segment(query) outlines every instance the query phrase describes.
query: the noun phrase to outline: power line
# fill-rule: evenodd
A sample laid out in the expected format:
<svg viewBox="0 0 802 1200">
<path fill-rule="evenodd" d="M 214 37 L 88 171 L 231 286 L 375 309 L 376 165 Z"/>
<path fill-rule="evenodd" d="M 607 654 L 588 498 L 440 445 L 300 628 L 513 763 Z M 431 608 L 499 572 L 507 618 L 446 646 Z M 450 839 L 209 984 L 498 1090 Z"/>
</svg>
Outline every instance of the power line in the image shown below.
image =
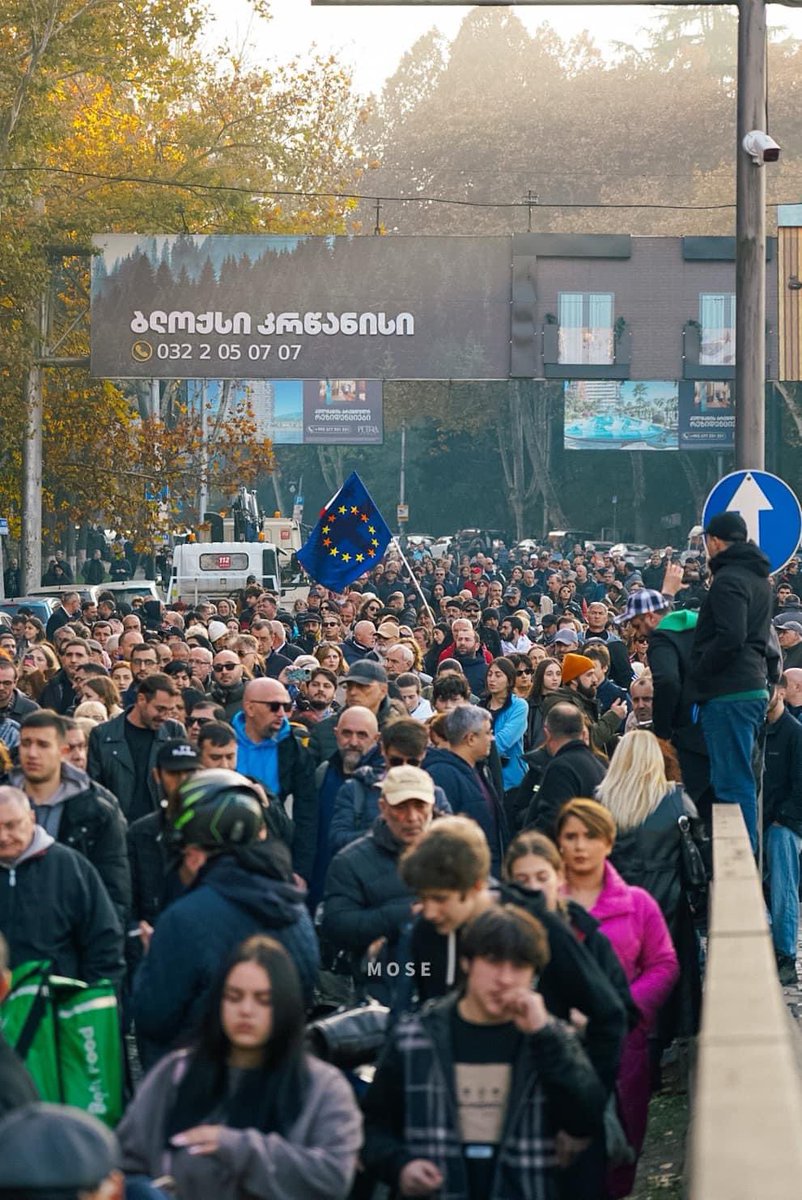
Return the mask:
<svg viewBox="0 0 802 1200">
<path fill-rule="evenodd" d="M 529 201 L 486 201 L 437 196 L 405 196 L 366 194 L 341 191 L 324 191 L 296 189 L 262 189 L 235 185 L 215 184 L 98 172 L 54 167 L 21 166 L 0 168 L 1 174 L 47 174 L 95 180 L 112 184 L 129 184 L 174 189 L 191 192 L 230 193 L 269 198 L 326 199 L 363 201 L 373 204 L 421 204 L 451 206 L 468 208 L 521 210 L 528 207 Z M 639 202 L 568 202 L 539 200 L 536 207 L 547 209 L 565 209 L 699 211 L 704 212 L 735 209 L 735 201 L 718 204 L 697 205 Z"/>
</svg>

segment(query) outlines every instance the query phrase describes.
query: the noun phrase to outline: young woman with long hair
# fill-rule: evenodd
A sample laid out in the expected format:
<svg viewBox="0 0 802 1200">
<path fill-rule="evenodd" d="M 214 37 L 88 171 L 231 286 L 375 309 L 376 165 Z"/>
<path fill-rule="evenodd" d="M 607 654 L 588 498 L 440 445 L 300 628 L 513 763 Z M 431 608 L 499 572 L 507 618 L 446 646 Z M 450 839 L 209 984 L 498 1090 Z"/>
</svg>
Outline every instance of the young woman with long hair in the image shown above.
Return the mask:
<svg viewBox="0 0 802 1200">
<path fill-rule="evenodd" d="M 648 1037 L 655 1025 L 659 1011 L 674 987 L 678 974 L 677 958 L 666 923 L 656 900 L 640 887 L 631 887 L 608 861 L 616 839 L 616 823 L 606 807 L 593 799 L 577 798 L 564 805 L 557 820 L 557 840 L 564 866 L 567 896 L 583 906 L 598 922 L 620 960 L 641 1018 L 627 1035 L 616 1084 L 619 1116 L 630 1145 L 639 1156 L 645 1136 L 651 1083 Z M 607 1176 L 607 1195 L 612 1200 L 630 1195 L 637 1167 L 635 1163 L 612 1167 Z"/>
<path fill-rule="evenodd" d="M 524 750 L 524 738 L 527 730 L 528 714 L 528 703 L 515 693 L 515 668 L 506 656 L 493 659 L 487 669 L 485 686 L 486 697 L 481 704 L 490 712 L 496 746 L 501 762 L 503 786 L 506 793 L 519 786 L 525 773 Z"/>
<path fill-rule="evenodd" d="M 46 685 L 59 672 L 59 660 L 49 643 L 35 643 L 22 653 L 20 668 L 20 675 L 17 685 L 20 691 L 29 698 L 38 701 Z"/>
<path fill-rule="evenodd" d="M 304 1049 L 304 1005 L 298 973 L 288 953 L 274 940 L 258 934 L 239 945 L 214 990 L 198 1040 L 189 1051 L 172 1052 L 148 1073 L 117 1129 L 124 1172 L 142 1181 L 170 1175 L 179 1196 L 200 1200 L 249 1200 L 257 1196 L 280 1200 L 344 1200 L 350 1190 L 361 1140 L 361 1118 L 352 1090 L 338 1070 L 308 1055 Z"/>
</svg>

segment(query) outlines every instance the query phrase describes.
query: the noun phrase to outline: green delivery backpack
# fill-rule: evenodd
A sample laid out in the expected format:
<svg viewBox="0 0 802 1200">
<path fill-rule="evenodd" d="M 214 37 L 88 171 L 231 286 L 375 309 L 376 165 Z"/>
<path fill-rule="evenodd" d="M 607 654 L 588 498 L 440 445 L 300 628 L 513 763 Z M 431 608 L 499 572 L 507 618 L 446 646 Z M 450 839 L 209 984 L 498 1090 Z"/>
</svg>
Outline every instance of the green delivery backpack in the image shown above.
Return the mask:
<svg viewBox="0 0 802 1200">
<path fill-rule="evenodd" d="M 114 987 L 106 981 L 90 986 L 79 981 L 50 974 L 50 962 L 27 962 L 13 971 L 11 991 L 0 1007 L 0 1031 L 26 1065 L 44 1101 L 72 1105 L 92 1114 L 113 1128 L 122 1116 L 123 1074 L 121 1034 Z"/>
</svg>

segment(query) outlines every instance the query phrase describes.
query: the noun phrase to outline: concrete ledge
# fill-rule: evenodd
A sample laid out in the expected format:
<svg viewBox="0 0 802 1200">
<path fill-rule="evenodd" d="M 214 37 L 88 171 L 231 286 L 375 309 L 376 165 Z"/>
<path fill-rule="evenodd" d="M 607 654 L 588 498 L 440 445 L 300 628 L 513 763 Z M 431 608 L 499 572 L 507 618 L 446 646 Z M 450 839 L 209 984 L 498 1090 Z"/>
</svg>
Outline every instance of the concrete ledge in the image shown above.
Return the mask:
<svg viewBox="0 0 802 1200">
<path fill-rule="evenodd" d="M 802 1177 L 802 1094 L 796 1030 L 792 1027 L 777 977 L 762 893 L 739 808 L 715 805 L 713 816 L 714 883 L 711 889 L 708 960 L 686 1175 L 690 1200 L 798 1200 Z"/>
</svg>

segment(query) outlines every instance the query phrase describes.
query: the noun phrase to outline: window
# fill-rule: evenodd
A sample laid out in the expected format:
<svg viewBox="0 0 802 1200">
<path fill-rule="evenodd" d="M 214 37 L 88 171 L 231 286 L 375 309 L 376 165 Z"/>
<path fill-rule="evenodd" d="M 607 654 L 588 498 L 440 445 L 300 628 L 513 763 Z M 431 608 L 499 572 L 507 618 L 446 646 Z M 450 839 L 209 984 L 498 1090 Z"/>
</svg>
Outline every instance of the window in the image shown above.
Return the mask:
<svg viewBox="0 0 802 1200">
<path fill-rule="evenodd" d="M 719 294 L 700 294 L 699 305 L 699 320 L 701 327 L 701 344 L 699 362 L 700 366 L 735 366 L 735 293 L 721 293 Z"/>
<path fill-rule="evenodd" d="M 614 340 L 613 325 L 614 293 L 560 293 L 558 314 L 559 332 L 559 363 L 583 364 L 612 364 L 614 360 Z"/>
<path fill-rule="evenodd" d="M 210 571 L 214 572 L 225 571 L 247 571 L 250 564 L 249 554 L 245 553 L 202 553 L 199 558 L 199 566 L 201 571 Z"/>
</svg>

